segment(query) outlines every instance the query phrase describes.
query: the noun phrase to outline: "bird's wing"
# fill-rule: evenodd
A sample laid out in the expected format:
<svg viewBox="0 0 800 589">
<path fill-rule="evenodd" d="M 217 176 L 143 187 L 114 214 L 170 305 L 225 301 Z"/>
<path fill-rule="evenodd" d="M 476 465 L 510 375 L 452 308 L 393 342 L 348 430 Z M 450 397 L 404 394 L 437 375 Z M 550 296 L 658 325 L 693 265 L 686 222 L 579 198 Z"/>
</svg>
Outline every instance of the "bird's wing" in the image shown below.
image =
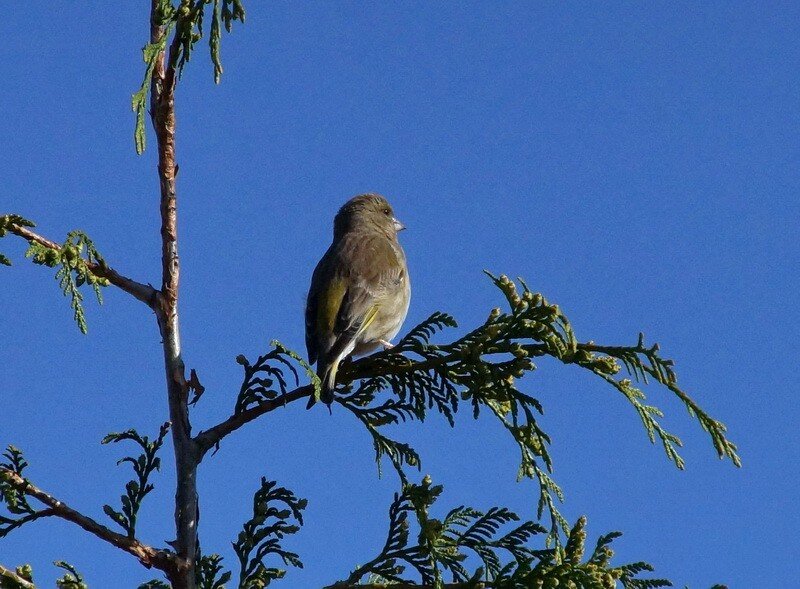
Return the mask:
<svg viewBox="0 0 800 589">
<path fill-rule="evenodd" d="M 347 268 L 347 289 L 342 300 L 333 330 L 337 338 L 334 347 L 343 350 L 361 334 L 375 318 L 383 298 L 399 284 L 405 271 L 396 249 L 384 236 L 354 240 L 345 244 L 342 268 Z"/>
<path fill-rule="evenodd" d="M 316 362 L 318 354 L 318 346 L 314 329 L 316 322 L 316 307 L 318 303 L 318 296 L 312 289 L 309 292 L 306 304 L 305 313 L 305 339 L 307 348 L 309 363 L 313 364 Z"/>
<path fill-rule="evenodd" d="M 383 236 L 351 235 L 331 247 L 315 269 L 306 307 L 306 341 L 310 363 L 325 358 L 331 360 L 347 354 L 358 337 L 375 318 L 384 295 L 400 283 L 404 274 L 403 264 L 394 246 Z"/>
<path fill-rule="evenodd" d="M 333 271 L 335 252 L 329 250 L 318 264 L 313 274 L 312 281 L 308 296 L 305 313 L 306 342 L 310 364 L 317 361 L 321 355 L 326 353 L 333 339 L 334 327 L 348 286 L 344 277 Z"/>
</svg>

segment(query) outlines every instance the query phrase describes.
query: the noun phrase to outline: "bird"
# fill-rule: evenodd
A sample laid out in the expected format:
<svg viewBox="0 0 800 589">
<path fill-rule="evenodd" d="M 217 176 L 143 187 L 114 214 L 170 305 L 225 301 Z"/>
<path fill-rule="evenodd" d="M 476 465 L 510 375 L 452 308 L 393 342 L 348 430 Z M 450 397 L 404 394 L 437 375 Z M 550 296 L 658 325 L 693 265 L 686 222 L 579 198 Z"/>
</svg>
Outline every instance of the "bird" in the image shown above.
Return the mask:
<svg viewBox="0 0 800 589">
<path fill-rule="evenodd" d="M 305 309 L 305 332 L 309 363 L 317 363 L 316 371 L 321 381 L 320 400 L 329 407 L 333 401 L 339 363 L 350 355 L 364 355 L 380 347 L 392 348 L 391 340 L 398 334 L 408 312 L 411 290 L 405 253 L 398 240 L 398 233 L 406 227 L 395 217 L 393 209 L 385 197 L 373 192 L 353 197 L 338 210 L 333 223 L 333 241 L 313 272 Z M 313 394 L 307 407 L 313 406 L 316 400 Z"/>
</svg>

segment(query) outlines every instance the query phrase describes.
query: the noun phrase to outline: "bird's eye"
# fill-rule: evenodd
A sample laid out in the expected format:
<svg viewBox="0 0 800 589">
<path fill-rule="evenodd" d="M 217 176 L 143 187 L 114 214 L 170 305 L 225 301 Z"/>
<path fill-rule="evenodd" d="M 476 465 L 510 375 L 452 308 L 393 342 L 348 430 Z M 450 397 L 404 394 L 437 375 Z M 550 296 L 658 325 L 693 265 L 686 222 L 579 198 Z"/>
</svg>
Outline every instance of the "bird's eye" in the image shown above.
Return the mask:
<svg viewBox="0 0 800 589">
<path fill-rule="evenodd" d="M 385 208 L 384 210 L 383 208 L 383 213 L 388 216 L 391 215 L 391 210 L 389 208 Z"/>
</svg>

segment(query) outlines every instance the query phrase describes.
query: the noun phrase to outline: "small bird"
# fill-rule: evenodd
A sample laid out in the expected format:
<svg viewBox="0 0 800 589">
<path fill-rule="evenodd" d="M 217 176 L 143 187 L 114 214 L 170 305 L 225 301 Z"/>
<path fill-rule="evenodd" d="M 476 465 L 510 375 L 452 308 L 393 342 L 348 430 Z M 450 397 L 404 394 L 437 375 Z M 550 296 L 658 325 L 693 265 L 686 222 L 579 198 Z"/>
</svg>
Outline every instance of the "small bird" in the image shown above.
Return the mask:
<svg viewBox="0 0 800 589">
<path fill-rule="evenodd" d="M 334 218 L 333 242 L 315 268 L 308 294 L 305 315 L 307 349 L 310 363 L 317 362 L 317 373 L 322 382 L 321 400 L 328 405 L 332 404 L 338 366 L 349 355 L 363 355 L 382 345 L 387 348 L 392 347 L 390 341 L 399 331 L 408 311 L 410 299 L 410 285 L 405 254 L 398 240 L 398 232 L 405 228 L 395 217 L 392 207 L 383 196 L 373 193 L 356 196 L 343 205 Z M 313 395 L 308 406 L 315 403 Z"/>
</svg>

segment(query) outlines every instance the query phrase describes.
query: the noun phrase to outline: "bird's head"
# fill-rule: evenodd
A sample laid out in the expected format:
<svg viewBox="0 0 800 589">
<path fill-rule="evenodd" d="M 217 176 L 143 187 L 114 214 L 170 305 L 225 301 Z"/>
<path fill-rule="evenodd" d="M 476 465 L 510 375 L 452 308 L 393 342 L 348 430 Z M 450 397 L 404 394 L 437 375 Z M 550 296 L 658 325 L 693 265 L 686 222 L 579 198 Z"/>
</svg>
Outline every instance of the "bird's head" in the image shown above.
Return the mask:
<svg viewBox="0 0 800 589">
<path fill-rule="evenodd" d="M 386 198 L 378 194 L 369 193 L 356 196 L 343 205 L 338 212 L 334 220 L 334 237 L 337 238 L 354 229 L 376 230 L 392 237 L 406 227 L 394 216 L 393 210 Z"/>
</svg>

